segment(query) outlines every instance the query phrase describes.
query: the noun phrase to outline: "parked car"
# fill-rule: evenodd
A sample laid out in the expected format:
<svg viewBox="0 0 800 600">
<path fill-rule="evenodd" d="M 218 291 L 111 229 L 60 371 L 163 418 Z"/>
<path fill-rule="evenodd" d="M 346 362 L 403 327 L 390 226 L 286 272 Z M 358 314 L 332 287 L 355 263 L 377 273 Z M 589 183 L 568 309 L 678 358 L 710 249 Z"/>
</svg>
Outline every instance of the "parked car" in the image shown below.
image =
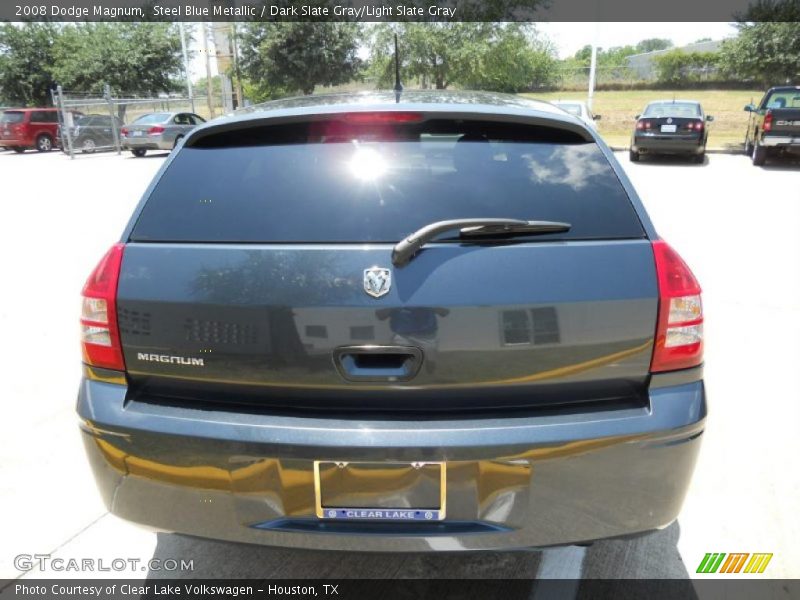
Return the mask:
<svg viewBox="0 0 800 600">
<path fill-rule="evenodd" d="M 59 123 L 58 110 L 54 108 L 15 108 L 5 110 L 0 118 L 0 146 L 9 148 L 19 153 L 23 152 L 28 149 L 33 148 L 41 152 L 48 152 L 59 145 Z M 74 112 L 74 116 L 78 117 L 82 113 Z"/>
<path fill-rule="evenodd" d="M 630 144 L 629 157 L 632 162 L 638 162 L 641 154 L 686 154 L 698 163 L 703 163 L 705 155 L 708 135 L 708 124 L 714 120 L 712 115 L 705 115 L 700 102 L 689 100 L 662 100 L 649 103 L 641 114 L 636 116 L 636 122 Z"/>
<path fill-rule="evenodd" d="M 601 115 L 593 114 L 586 103 L 581 101 L 565 100 L 558 100 L 551 103 L 578 118 L 595 130 L 597 126 L 595 122 L 601 119 Z"/>
<path fill-rule="evenodd" d="M 123 126 L 122 121 L 117 117 L 99 114 L 91 114 L 79 118 L 75 121 L 75 125 L 71 130 L 73 149 L 88 153 L 92 153 L 100 149 L 111 149 L 115 147 L 116 141 L 114 129 L 121 142 L 121 130 Z"/>
<path fill-rule="evenodd" d="M 143 157 L 148 150 L 172 150 L 194 127 L 205 122 L 204 118 L 192 113 L 168 113 L 154 113 L 143 115 L 121 130 L 123 148 L 129 149 L 137 157 Z"/>
<path fill-rule="evenodd" d="M 435 91 L 392 94 L 316 96 L 262 105 L 234 117 L 217 119 L 190 132 L 157 174 L 120 239 L 99 263 L 83 288 L 82 335 L 84 370 L 77 406 L 85 446 L 101 495 L 113 514 L 154 528 L 212 538 L 303 548 L 372 551 L 482 550 L 572 544 L 660 529 L 675 520 L 688 487 L 705 424 L 706 408 L 702 371 L 703 321 L 699 284 L 681 258 L 656 232 L 639 197 L 612 152 L 591 129 L 548 103 L 495 94 Z"/>
<path fill-rule="evenodd" d="M 747 154 L 751 156 L 753 164 L 757 166 L 763 165 L 769 156 L 781 154 L 800 154 L 800 86 L 782 86 L 770 88 L 766 93 L 758 105 L 749 104 L 743 109 L 750 113 L 745 144 Z"/>
</svg>

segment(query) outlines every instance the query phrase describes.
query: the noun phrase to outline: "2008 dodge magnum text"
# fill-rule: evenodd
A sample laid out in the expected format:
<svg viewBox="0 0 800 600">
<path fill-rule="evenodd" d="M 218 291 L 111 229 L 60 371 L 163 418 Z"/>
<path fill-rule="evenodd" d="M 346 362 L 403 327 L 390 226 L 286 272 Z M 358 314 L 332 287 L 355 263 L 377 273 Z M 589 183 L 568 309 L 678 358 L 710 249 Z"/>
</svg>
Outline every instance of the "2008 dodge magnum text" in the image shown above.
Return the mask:
<svg viewBox="0 0 800 600">
<path fill-rule="evenodd" d="M 159 529 L 228 540 L 317 549 L 396 551 L 501 549 L 577 543 L 659 529 L 676 519 L 691 476 L 705 423 L 701 288 L 678 254 L 658 237 L 635 191 L 606 145 L 590 129 L 551 105 L 498 94 L 424 93 L 314 97 L 267 104 L 196 128 L 166 162 L 147 190 L 124 233 L 92 273 L 83 291 L 82 336 L 84 371 L 78 402 L 83 438 L 101 494 L 114 515 Z"/>
</svg>

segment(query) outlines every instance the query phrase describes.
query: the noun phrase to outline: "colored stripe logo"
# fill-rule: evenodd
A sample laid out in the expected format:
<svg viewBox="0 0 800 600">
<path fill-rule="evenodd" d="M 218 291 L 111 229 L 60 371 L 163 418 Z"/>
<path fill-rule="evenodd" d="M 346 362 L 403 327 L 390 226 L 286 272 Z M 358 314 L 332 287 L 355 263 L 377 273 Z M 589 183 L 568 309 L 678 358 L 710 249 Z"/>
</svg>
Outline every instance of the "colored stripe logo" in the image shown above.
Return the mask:
<svg viewBox="0 0 800 600">
<path fill-rule="evenodd" d="M 774 555 L 771 553 L 732 553 L 728 554 L 724 553 L 706 553 L 696 571 L 698 573 L 709 574 L 720 573 L 731 574 L 743 572 L 744 573 L 763 573 Z"/>
</svg>

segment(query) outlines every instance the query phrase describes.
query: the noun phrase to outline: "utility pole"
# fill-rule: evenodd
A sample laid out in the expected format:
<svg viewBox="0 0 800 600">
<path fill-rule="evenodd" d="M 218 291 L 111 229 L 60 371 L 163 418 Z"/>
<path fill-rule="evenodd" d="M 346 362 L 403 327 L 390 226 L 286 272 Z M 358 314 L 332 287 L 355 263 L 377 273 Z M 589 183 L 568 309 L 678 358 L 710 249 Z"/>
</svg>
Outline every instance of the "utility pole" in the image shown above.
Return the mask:
<svg viewBox="0 0 800 600">
<path fill-rule="evenodd" d="M 244 97 L 241 74 L 239 63 L 238 34 L 237 25 L 234 21 L 231 25 L 231 34 L 234 71 L 236 79 L 235 89 L 237 98 L 238 109 L 244 107 Z"/>
<path fill-rule="evenodd" d="M 185 27 L 183 22 L 179 22 L 179 27 L 184 66 L 188 95 L 190 101 L 192 113 L 196 112 L 195 108 L 190 69 L 188 58 L 186 39 Z"/>
<path fill-rule="evenodd" d="M 587 106 L 590 112 L 593 110 L 593 100 L 596 81 L 597 46 L 598 36 L 598 25 L 597 18 L 598 6 L 596 1 L 595 3 L 595 15 L 596 17 L 594 34 L 592 44 L 591 58 L 589 80 L 589 84 Z"/>
<path fill-rule="evenodd" d="M 590 111 L 592 111 L 593 98 L 596 79 L 597 46 L 596 40 L 592 42 L 591 62 L 590 67 L 588 97 L 587 104 Z"/>
<path fill-rule="evenodd" d="M 210 57 L 208 45 L 207 35 L 205 22 L 201 22 L 201 33 L 206 69 L 207 101 L 207 105 L 209 113 L 209 118 L 214 118 L 213 98 L 212 97 L 212 79 L 210 61 Z"/>
</svg>

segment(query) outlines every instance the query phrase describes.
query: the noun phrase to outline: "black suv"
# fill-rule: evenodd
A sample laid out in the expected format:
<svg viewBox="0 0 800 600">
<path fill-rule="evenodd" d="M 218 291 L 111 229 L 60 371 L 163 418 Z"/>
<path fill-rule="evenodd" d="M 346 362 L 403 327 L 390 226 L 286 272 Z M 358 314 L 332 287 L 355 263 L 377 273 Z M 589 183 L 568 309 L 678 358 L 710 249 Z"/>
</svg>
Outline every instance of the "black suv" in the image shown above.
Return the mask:
<svg viewBox="0 0 800 600">
<path fill-rule="evenodd" d="M 703 322 L 699 285 L 678 254 L 659 238 L 634 190 L 608 147 L 586 126 L 549 104 L 500 95 L 434 92 L 381 95 L 311 97 L 268 104 L 195 128 L 155 176 L 120 240 L 101 261 L 83 288 L 82 337 L 84 372 L 78 400 L 84 443 L 102 495 L 113 514 L 159 529 L 221 539 L 317 549 L 399 551 L 500 549 L 575 543 L 663 528 L 678 516 L 704 430 L 706 407 L 702 376 Z"/>
</svg>

